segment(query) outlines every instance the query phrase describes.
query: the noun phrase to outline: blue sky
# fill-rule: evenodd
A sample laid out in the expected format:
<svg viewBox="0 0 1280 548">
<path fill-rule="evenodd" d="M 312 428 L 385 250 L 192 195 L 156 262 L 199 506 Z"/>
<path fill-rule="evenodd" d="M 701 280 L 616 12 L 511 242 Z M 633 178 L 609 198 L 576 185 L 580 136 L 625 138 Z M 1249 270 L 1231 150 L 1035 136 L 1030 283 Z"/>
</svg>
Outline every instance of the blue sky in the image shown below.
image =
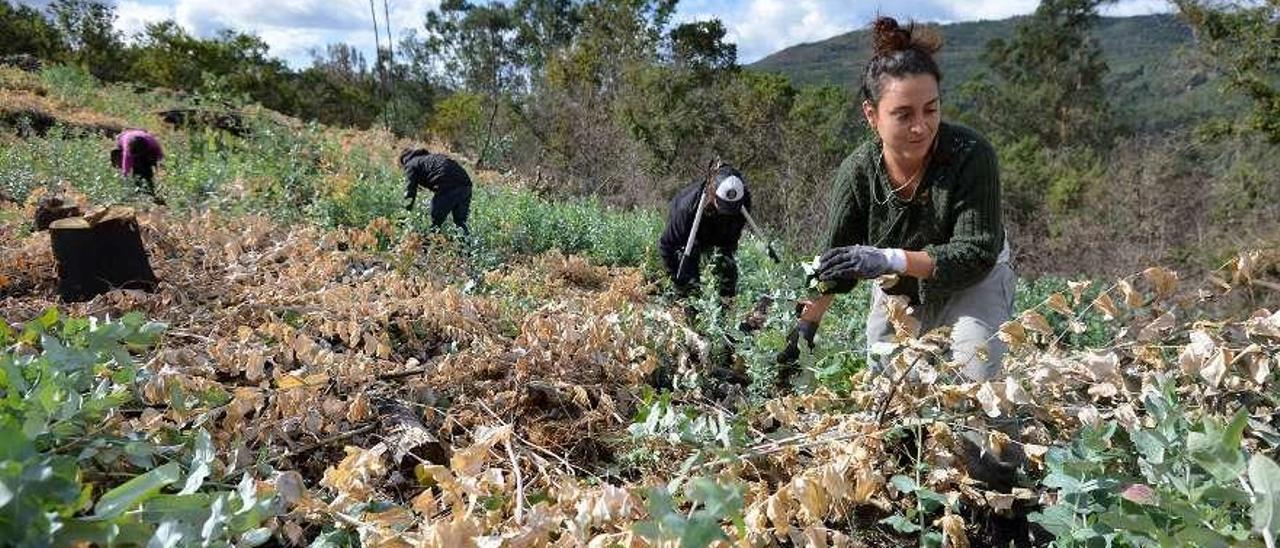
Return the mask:
<svg viewBox="0 0 1280 548">
<path fill-rule="evenodd" d="M 730 31 L 730 39 L 738 44 L 740 62 L 747 63 L 791 45 L 816 41 L 865 26 L 878 12 L 926 21 L 953 22 L 1003 18 L 1033 12 L 1038 0 L 917 0 L 893 2 L 845 0 L 682 0 L 675 19 L 680 22 L 720 17 Z M 369 0 L 116 0 L 119 28 L 129 35 L 141 29 L 147 22 L 172 19 L 195 34 L 207 37 L 223 27 L 257 33 L 271 46 L 271 52 L 297 66 L 309 65 L 309 50 L 338 42 L 353 44 L 368 53 L 373 51 L 374 35 Z M 397 40 L 410 28 L 420 28 L 425 11 L 438 5 L 439 0 L 388 0 L 392 31 Z M 1111 15 L 1133 15 L 1171 11 L 1168 0 L 1118 0 L 1104 11 Z M 379 32 L 384 32 L 382 0 L 376 0 Z M 19 0 L 19 3 L 41 6 L 49 0 Z"/>
</svg>

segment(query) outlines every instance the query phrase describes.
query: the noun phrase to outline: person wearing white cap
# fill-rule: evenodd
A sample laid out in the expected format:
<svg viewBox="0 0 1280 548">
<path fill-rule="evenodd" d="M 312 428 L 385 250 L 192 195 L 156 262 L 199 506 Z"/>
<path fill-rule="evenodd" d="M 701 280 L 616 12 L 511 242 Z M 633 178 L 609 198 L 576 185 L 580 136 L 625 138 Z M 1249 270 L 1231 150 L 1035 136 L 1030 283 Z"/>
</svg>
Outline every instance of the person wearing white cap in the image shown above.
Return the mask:
<svg viewBox="0 0 1280 548">
<path fill-rule="evenodd" d="M 706 181 L 696 181 L 681 189 L 671 202 L 666 227 L 658 242 L 658 251 L 680 297 L 688 296 L 697 289 L 702 253 L 713 250 L 718 252 L 713 260 L 713 268 L 718 280 L 718 291 L 722 298 L 731 299 L 737 295 L 738 273 L 736 255 L 739 240 L 748 221 L 746 212 L 751 206 L 751 198 L 744 176 L 730 165 L 720 164 L 714 168 Z"/>
</svg>

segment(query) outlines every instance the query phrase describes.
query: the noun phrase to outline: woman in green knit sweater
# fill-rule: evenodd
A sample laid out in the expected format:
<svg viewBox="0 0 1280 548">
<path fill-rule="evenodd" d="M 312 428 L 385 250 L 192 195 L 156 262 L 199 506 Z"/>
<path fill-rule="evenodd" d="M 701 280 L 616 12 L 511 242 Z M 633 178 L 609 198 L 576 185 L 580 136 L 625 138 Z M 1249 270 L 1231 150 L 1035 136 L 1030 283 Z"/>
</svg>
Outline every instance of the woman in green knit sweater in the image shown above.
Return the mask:
<svg viewBox="0 0 1280 548">
<path fill-rule="evenodd" d="M 874 280 L 866 331 L 870 366 L 879 369 L 893 348 L 894 333 L 886 315 L 886 294 L 906 296 L 923 332 L 944 325 L 951 326 L 953 358 L 963 366 L 964 375 L 977 382 L 998 376 L 1004 348 L 994 333 L 1011 315 L 1015 276 L 1009 264 L 1009 252 L 1002 223 L 997 158 L 993 146 L 971 129 L 941 121 L 939 83 L 942 76 L 933 57 L 940 44 L 935 35 L 901 27 L 893 18 L 881 17 L 874 24 L 875 53 L 864 74 L 862 112 L 878 138 L 864 144 L 849 156 L 839 168 L 832 188 L 826 250 L 816 272 L 824 295 L 806 304 L 779 362 L 794 363 L 801 338 L 811 347 L 818 325 L 836 294 L 850 291 L 859 280 Z M 896 273 L 895 284 L 879 278 Z"/>
</svg>

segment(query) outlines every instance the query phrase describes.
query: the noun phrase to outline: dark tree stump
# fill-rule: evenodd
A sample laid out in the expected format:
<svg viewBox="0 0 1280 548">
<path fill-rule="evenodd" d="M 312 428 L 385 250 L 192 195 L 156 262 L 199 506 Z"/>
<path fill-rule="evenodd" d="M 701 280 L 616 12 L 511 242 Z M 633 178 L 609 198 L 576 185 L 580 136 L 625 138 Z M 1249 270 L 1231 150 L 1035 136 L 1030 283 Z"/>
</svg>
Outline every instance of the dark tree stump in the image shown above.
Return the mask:
<svg viewBox="0 0 1280 548">
<path fill-rule="evenodd" d="M 141 239 L 137 222 L 132 208 L 108 207 L 84 217 L 72 217 L 54 221 L 49 227 L 52 247 L 57 263 L 60 296 L 67 302 L 85 301 L 113 289 L 136 289 L 153 292 L 157 282 Z"/>
</svg>

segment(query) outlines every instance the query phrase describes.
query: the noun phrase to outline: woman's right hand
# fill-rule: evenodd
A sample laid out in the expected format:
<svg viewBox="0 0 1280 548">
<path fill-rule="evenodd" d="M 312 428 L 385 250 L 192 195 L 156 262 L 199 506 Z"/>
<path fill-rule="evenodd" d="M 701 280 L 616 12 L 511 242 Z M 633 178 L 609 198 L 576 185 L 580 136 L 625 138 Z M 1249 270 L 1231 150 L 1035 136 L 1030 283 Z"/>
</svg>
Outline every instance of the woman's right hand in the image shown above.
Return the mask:
<svg viewBox="0 0 1280 548">
<path fill-rule="evenodd" d="M 853 245 L 834 248 L 829 250 L 821 256 L 817 271 L 818 279 L 822 281 L 850 281 L 875 278 L 893 272 L 886 254 L 877 247 L 858 245 Z"/>
</svg>

